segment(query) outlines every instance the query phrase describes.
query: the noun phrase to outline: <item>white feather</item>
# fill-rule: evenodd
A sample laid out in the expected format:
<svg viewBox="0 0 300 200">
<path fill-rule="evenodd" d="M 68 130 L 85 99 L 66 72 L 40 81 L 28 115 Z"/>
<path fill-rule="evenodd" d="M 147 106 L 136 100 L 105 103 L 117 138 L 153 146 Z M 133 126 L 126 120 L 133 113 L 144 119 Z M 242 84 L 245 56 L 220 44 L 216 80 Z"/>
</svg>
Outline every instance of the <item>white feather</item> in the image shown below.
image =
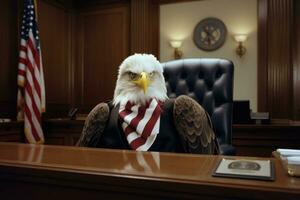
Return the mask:
<svg viewBox="0 0 300 200">
<path fill-rule="evenodd" d="M 114 99 L 113 101 L 114 105 L 120 104 L 124 104 L 129 101 L 134 104 L 142 105 L 146 103 L 149 99 L 155 98 L 159 101 L 164 101 L 168 98 L 167 95 L 167 90 L 165 84 L 165 80 L 163 74 L 163 70 L 162 66 L 156 58 L 156 57 L 150 54 L 135 54 L 130 56 L 123 61 L 119 68 L 118 78 L 117 80 L 116 87 L 114 93 Z M 156 74 L 151 81 L 146 94 L 138 86 L 128 79 L 125 75 L 128 71 L 139 74 L 142 72 L 150 73 L 155 72 Z"/>
</svg>

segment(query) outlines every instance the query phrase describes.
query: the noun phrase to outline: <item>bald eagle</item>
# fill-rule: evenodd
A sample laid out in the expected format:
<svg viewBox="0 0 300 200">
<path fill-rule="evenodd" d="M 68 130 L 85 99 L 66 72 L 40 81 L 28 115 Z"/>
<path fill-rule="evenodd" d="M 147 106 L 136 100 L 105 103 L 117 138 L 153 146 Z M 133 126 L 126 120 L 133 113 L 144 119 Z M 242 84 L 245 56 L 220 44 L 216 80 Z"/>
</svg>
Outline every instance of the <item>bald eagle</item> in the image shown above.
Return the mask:
<svg viewBox="0 0 300 200">
<path fill-rule="evenodd" d="M 163 69 L 160 63 L 153 55 L 147 54 L 134 54 L 123 61 L 119 68 L 118 77 L 115 88 L 113 101 L 100 103 L 87 116 L 81 136 L 77 144 L 81 146 L 123 149 L 131 149 L 139 151 L 181 152 L 213 154 L 216 146 L 215 139 L 215 135 L 212 129 L 210 119 L 206 112 L 196 101 L 189 97 L 184 95 L 180 96 L 175 99 L 169 99 L 167 95 L 167 91 L 163 74 Z"/>
</svg>

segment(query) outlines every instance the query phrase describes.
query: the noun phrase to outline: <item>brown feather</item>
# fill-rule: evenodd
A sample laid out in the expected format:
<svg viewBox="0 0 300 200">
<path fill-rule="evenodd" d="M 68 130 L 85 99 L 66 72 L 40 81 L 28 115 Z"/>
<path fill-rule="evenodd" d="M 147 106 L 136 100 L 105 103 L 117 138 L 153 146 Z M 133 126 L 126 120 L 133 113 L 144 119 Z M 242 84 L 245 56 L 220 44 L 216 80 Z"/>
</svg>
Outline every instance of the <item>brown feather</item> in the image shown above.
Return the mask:
<svg viewBox="0 0 300 200">
<path fill-rule="evenodd" d="M 186 149 L 193 153 L 201 153 L 214 154 L 214 140 L 215 136 L 212 128 L 209 116 L 199 103 L 187 96 L 183 95 L 175 99 L 174 108 L 173 112 L 175 124 L 177 130 L 184 140 L 184 144 L 186 144 Z"/>
<path fill-rule="evenodd" d="M 80 138 L 77 143 L 78 146 L 95 147 L 101 136 L 105 128 L 107 122 L 109 118 L 110 112 L 109 107 L 107 103 L 101 103 L 96 106 L 93 109 L 86 118 L 83 130 Z"/>
</svg>

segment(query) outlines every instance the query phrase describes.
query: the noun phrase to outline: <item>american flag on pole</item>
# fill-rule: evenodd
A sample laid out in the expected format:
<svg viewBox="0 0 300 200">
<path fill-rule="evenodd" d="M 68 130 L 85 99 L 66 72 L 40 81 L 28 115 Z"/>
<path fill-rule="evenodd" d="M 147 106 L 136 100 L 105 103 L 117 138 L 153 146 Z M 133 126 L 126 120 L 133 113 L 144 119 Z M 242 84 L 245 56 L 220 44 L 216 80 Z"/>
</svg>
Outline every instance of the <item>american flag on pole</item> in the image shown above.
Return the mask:
<svg viewBox="0 0 300 200">
<path fill-rule="evenodd" d="M 26 141 L 30 143 L 37 143 L 39 144 L 44 142 L 44 138 L 41 121 L 41 113 L 45 111 L 45 90 L 43 72 L 41 52 L 40 45 L 38 28 L 37 24 L 36 11 L 34 0 L 24 0 L 24 8 L 22 21 L 21 26 L 21 39 L 19 56 L 18 71 L 18 77 L 17 77 L 19 89 L 18 90 L 18 94 L 17 105 L 19 110 L 18 113 L 18 119 L 24 118 L 24 129 Z"/>
</svg>

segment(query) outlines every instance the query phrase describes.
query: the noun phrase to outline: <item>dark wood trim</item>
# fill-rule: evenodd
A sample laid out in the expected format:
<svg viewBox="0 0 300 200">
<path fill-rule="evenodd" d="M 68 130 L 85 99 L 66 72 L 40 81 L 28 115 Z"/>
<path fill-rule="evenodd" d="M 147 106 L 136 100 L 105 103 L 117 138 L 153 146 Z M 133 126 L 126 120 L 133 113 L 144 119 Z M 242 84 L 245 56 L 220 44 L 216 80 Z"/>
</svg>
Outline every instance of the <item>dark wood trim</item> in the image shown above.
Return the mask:
<svg viewBox="0 0 300 200">
<path fill-rule="evenodd" d="M 19 12 L 19 7 L 23 7 L 20 1 L 11 1 L 7 0 L 1 3 L 1 21 L 0 19 L 1 28 L 0 38 L 1 44 L 0 53 L 1 58 L 0 65 L 0 85 L 1 90 L 0 101 L 0 118 L 7 118 L 16 119 L 16 110 L 17 88 L 17 72 L 19 49 L 19 21 L 18 16 L 23 14 Z"/>
<path fill-rule="evenodd" d="M 44 2 L 51 5 L 56 7 L 60 9 L 62 9 L 66 11 L 66 10 L 70 11 L 73 10 L 74 6 L 73 4 L 73 0 L 41 0 Z M 39 4 L 39 2 L 37 1 L 38 3 L 36 4 Z"/>
<path fill-rule="evenodd" d="M 75 102 L 75 96 L 76 98 L 75 91 L 75 82 L 77 81 L 76 76 L 76 56 L 77 36 L 77 11 L 73 10 L 74 11 L 69 14 L 69 30 L 68 34 L 69 42 L 68 51 L 69 61 L 68 66 L 69 64 L 69 89 L 70 94 L 69 96 L 70 108 L 76 107 Z"/>
<path fill-rule="evenodd" d="M 83 65 L 84 57 L 84 31 L 81 25 L 83 22 L 82 14 L 78 13 L 76 16 L 76 27 L 77 33 L 76 37 L 77 41 L 78 42 L 74 43 L 76 47 L 75 52 L 76 56 L 75 63 L 75 76 L 76 80 L 74 86 L 75 86 L 74 91 L 74 93 L 77 98 L 74 99 L 75 106 L 81 108 L 83 105 L 84 79 L 84 63 Z"/>
<path fill-rule="evenodd" d="M 159 5 L 155 1 L 147 0 L 131 0 L 130 10 L 131 18 L 130 23 L 131 21 L 130 28 L 131 32 L 130 41 L 130 49 L 131 54 L 136 53 L 151 53 L 158 57 L 159 47 Z"/>
<path fill-rule="evenodd" d="M 13 122 L 4 123 L 0 123 L 0 141 L 5 142 L 15 142 L 19 143 L 24 141 L 24 136 L 23 132 L 24 128 L 24 124 L 23 122 L 11 121 Z"/>
<path fill-rule="evenodd" d="M 294 95 L 293 102 L 293 108 L 294 106 L 293 112 L 293 116 L 294 120 L 300 120 L 300 41 L 299 37 L 300 33 L 300 3 L 298 0 L 294 0 L 293 19 L 292 26 L 294 30 L 293 31 L 292 40 L 294 45 L 292 50 L 293 52 L 293 86 L 294 84 L 293 91 L 293 97 Z"/>
<path fill-rule="evenodd" d="M 271 119 L 275 119 L 286 120 L 293 119 L 293 108 L 294 110 L 293 100 L 294 96 L 293 91 L 293 70 L 292 55 L 293 41 L 292 37 L 293 27 L 293 0 L 258 0 L 258 111 L 270 112 Z"/>
<path fill-rule="evenodd" d="M 260 156 L 267 157 L 271 156 L 272 152 L 279 148 L 299 148 L 300 144 L 300 134 L 298 134 L 300 130 L 300 124 L 291 123 L 287 124 L 269 124 L 265 125 L 247 124 L 234 124 L 233 127 L 232 142 L 237 151 L 237 156 Z"/>
<path fill-rule="evenodd" d="M 300 123 L 289 122 L 291 123 L 258 125 L 256 124 L 233 124 L 232 131 L 232 143 L 236 150 L 238 156 L 260 156 L 269 157 L 273 151 L 279 148 L 299 148 L 300 144 Z M 49 119 L 43 121 L 43 127 L 46 144 L 59 145 L 74 146 L 80 137 L 84 124 L 84 118 L 78 118 L 78 120 L 71 120 L 66 118 L 64 119 Z M 20 142 L 24 142 L 23 126 L 23 122 L 10 122 L 8 123 L 0 123 L 0 141 Z"/>
<path fill-rule="evenodd" d="M 292 0 L 268 0 L 268 40 L 269 40 L 267 48 L 268 48 L 268 94 L 268 100 L 271 118 L 287 119 L 291 119 L 292 101 L 293 98 L 292 93 L 292 89 L 293 85 L 292 78 L 292 64 L 291 60 L 292 56 L 291 47 L 291 37 L 292 29 L 291 25 L 292 15 Z"/>
<path fill-rule="evenodd" d="M 131 16 L 131 23 L 130 27 L 131 31 L 130 45 L 131 49 L 131 54 L 136 53 L 146 53 L 149 48 L 149 27 L 147 21 L 148 23 L 149 11 L 149 1 L 147 0 L 131 0 L 130 12 Z"/>
<path fill-rule="evenodd" d="M 74 4 L 74 7 L 78 10 L 93 8 L 97 7 L 98 6 L 117 6 L 121 4 L 128 4 L 130 0 L 87 0 L 73 0 Z"/>
<path fill-rule="evenodd" d="M 258 111 L 262 112 L 264 111 L 268 111 L 267 86 L 267 79 L 268 81 L 267 74 L 268 76 L 267 69 L 267 57 L 268 53 L 267 49 L 268 43 L 267 35 L 268 29 L 267 30 L 268 24 L 267 25 L 268 21 L 267 22 L 268 14 L 268 0 L 258 0 L 258 26 L 257 55 L 257 75 L 258 85 L 257 89 L 258 101 Z"/>
<path fill-rule="evenodd" d="M 114 4 L 112 5 L 99 5 L 85 8 L 79 11 L 78 20 L 78 53 L 77 74 L 79 82 L 77 88 L 81 89 L 78 93 L 79 100 L 76 104 L 80 108 L 79 112 L 84 113 L 88 113 L 97 103 L 111 99 L 112 99 L 114 87 L 117 76 L 118 67 L 123 60 L 129 55 L 129 48 L 130 34 L 129 30 L 130 24 L 130 8 L 128 4 Z M 100 20 L 102 18 L 108 21 Z"/>
<path fill-rule="evenodd" d="M 179 3 L 183 3 L 195 1 L 204 1 L 202 0 L 155 0 L 153 1 L 158 1 L 159 4 L 168 4 Z"/>
</svg>

